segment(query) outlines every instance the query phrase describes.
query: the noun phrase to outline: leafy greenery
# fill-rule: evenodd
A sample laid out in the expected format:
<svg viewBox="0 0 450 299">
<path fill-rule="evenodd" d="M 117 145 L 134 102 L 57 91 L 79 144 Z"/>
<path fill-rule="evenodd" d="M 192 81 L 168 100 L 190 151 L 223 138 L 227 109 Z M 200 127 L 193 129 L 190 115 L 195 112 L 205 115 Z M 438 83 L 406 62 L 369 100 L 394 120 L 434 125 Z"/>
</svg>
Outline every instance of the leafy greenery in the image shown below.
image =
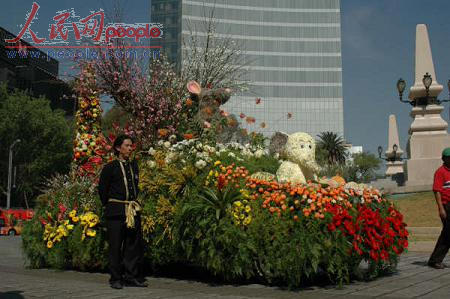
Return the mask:
<svg viewBox="0 0 450 299">
<path fill-rule="evenodd" d="M 345 147 L 345 143 L 344 139 L 340 136 L 333 132 L 323 132 L 318 135 L 319 140 L 317 144 L 318 148 L 325 151 L 327 159 L 327 163 L 330 165 L 337 164 L 343 164 L 347 157 L 347 151 Z"/>
<path fill-rule="evenodd" d="M 13 162 L 17 169 L 16 186 L 17 184 L 16 199 L 32 198 L 40 193 L 40 189 L 46 177 L 50 177 L 56 173 L 67 173 L 70 168 L 72 149 L 72 132 L 70 122 L 65 119 L 63 110 L 52 111 L 49 100 L 42 98 L 33 98 L 25 92 L 16 90 L 12 92 L 8 91 L 6 85 L 2 84 L 0 88 L 0 168 L 6 170 L 8 165 L 9 146 L 17 139 L 22 140 L 14 148 L 14 155 Z M 0 186 L 6 186 L 8 171 L 2 171 L 0 177 Z M 17 199 L 12 205 L 19 205 Z"/>
<path fill-rule="evenodd" d="M 348 169 L 346 175 L 346 181 L 354 181 L 366 183 L 376 179 L 376 171 L 379 169 L 381 161 L 374 154 L 366 152 L 361 153 L 357 153 L 352 156 L 353 160 L 349 164 Z"/>
</svg>

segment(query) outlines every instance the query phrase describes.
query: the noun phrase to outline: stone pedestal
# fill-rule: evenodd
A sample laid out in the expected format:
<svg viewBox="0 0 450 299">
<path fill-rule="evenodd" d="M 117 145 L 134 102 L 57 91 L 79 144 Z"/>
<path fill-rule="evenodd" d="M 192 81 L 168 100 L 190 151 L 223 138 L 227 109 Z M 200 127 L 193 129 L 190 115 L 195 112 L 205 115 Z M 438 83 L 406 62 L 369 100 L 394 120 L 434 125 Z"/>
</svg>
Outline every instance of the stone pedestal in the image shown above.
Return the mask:
<svg viewBox="0 0 450 299">
<path fill-rule="evenodd" d="M 407 178 L 406 187 L 428 186 L 428 190 L 430 190 L 433 182 L 434 173 L 439 166 L 442 165 L 441 154 L 443 149 L 450 146 L 450 137 L 447 133 L 448 123 L 440 117 L 443 110 L 443 106 L 434 104 L 430 104 L 425 106 L 417 106 L 413 108 L 410 114 L 413 119 L 409 132 L 409 138 L 407 147 L 408 159 L 406 166 Z M 428 92 L 428 96 L 433 98 L 438 97 L 444 87 L 437 82 L 431 53 L 431 49 L 426 26 L 423 24 L 418 24 L 416 30 L 415 80 L 415 84 L 410 89 L 409 98 L 413 101 L 427 96 L 426 89 L 422 82 L 423 76 L 427 73 L 432 76 L 432 83 Z"/>
<path fill-rule="evenodd" d="M 428 134 L 414 134 L 410 136 L 409 143 L 408 145 L 410 154 L 409 159 L 406 164 L 407 179 L 406 186 L 419 185 L 432 185 L 435 170 L 442 165 L 441 154 L 443 149 L 450 146 L 450 136 L 446 133 L 431 134 L 429 131 Z"/>
<path fill-rule="evenodd" d="M 386 176 L 391 176 L 399 173 L 403 173 L 404 171 L 404 165 L 403 161 L 396 161 L 392 162 L 387 162 L 386 165 L 386 173 L 385 171 Z"/>
</svg>

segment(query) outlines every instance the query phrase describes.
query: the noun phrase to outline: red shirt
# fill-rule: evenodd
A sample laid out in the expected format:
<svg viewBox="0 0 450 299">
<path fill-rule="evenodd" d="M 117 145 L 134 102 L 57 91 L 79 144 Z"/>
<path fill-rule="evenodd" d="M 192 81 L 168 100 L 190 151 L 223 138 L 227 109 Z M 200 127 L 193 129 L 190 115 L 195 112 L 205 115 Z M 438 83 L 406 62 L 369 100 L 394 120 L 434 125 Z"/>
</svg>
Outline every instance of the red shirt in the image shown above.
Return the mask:
<svg viewBox="0 0 450 299">
<path fill-rule="evenodd" d="M 443 165 L 437 169 L 434 175 L 433 191 L 435 192 L 439 192 L 441 195 L 442 203 L 445 204 L 449 202 L 450 202 L 450 169 Z"/>
</svg>

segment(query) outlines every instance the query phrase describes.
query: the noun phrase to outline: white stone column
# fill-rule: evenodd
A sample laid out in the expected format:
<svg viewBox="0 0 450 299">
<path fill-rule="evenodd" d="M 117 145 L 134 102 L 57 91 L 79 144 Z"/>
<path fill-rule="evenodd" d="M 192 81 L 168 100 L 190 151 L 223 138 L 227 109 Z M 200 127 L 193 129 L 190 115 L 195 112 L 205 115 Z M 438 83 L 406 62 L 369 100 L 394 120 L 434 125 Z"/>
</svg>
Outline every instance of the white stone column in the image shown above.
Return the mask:
<svg viewBox="0 0 450 299">
<path fill-rule="evenodd" d="M 386 176 L 391 176 L 400 173 L 404 173 L 403 165 L 403 161 L 400 160 L 403 154 L 403 150 L 400 147 L 399 137 L 397 124 L 395 115 L 391 114 L 389 117 L 388 145 L 388 147 L 385 153 L 386 158 L 394 160 L 395 161 L 389 161 L 385 164 L 387 168 L 385 172 Z M 394 145 L 397 145 L 397 149 L 394 153 Z"/>
<path fill-rule="evenodd" d="M 413 119 L 409 132 L 408 151 L 409 159 L 406 164 L 407 176 L 406 186 L 432 185 L 434 172 L 442 164 L 441 157 L 441 153 L 444 148 L 450 146 L 450 139 L 447 131 L 448 123 L 440 116 L 444 106 L 433 104 L 425 106 L 417 106 L 413 108 L 410 114 Z M 442 85 L 438 84 L 432 59 L 431 50 L 427 29 L 424 24 L 419 24 L 416 28 L 415 74 L 415 84 L 410 88 L 409 99 L 413 102 L 416 98 L 426 97 L 426 90 L 423 84 L 422 79 L 426 73 L 430 74 L 433 80 L 429 90 L 429 97 L 437 97 L 443 89 Z"/>
</svg>

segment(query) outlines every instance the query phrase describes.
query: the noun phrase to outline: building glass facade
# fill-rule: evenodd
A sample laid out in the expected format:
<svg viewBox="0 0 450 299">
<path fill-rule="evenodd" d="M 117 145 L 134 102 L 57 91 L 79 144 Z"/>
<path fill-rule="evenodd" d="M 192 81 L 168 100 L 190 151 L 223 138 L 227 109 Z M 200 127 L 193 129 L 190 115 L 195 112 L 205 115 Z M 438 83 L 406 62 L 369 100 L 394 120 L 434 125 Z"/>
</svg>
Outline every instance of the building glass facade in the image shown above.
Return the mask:
<svg viewBox="0 0 450 299">
<path fill-rule="evenodd" d="M 261 132 L 268 136 L 277 131 L 289 133 L 303 131 L 315 136 L 321 132 L 332 131 L 344 137 L 343 116 L 340 0 L 224 0 L 208 1 L 198 0 L 160 1 L 152 0 L 152 21 L 163 23 L 167 40 L 161 40 L 163 49 L 167 50 L 170 58 L 179 63 L 181 59 L 181 40 L 190 34 L 189 28 L 202 28 L 203 19 L 213 10 L 217 36 L 231 38 L 241 47 L 248 72 L 244 79 L 250 81 L 250 89 L 232 97 L 224 109 L 236 115 L 242 113 L 256 118 L 256 123 L 250 125 L 244 124 L 249 130 Z M 164 4 L 174 8 L 174 19 L 170 20 L 168 7 L 161 5 Z M 255 98 L 261 98 L 261 104 L 255 104 Z M 204 32 L 196 32 L 200 37 L 205 36 Z M 264 121 L 266 128 L 259 126 Z"/>
</svg>

